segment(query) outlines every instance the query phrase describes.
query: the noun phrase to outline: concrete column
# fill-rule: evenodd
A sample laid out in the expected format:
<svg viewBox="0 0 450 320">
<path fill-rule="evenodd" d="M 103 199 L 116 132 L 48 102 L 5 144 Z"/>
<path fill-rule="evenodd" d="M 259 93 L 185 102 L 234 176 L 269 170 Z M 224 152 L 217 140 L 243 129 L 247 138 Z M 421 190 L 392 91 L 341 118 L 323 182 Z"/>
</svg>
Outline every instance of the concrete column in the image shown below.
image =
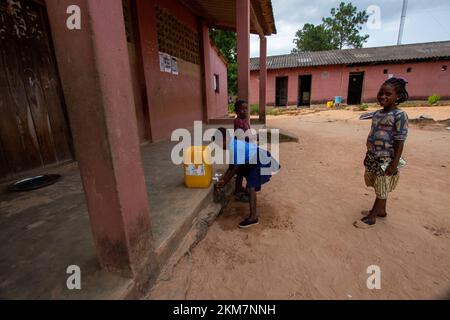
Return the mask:
<svg viewBox="0 0 450 320">
<path fill-rule="evenodd" d="M 244 100 L 249 101 L 250 81 L 250 4 L 250 0 L 236 0 L 236 19 L 237 41 L 237 52 L 238 74 L 238 98 Z"/>
<path fill-rule="evenodd" d="M 260 58 L 259 63 L 260 67 L 259 74 L 259 80 L 260 84 L 259 91 L 259 117 L 260 123 L 266 124 L 266 96 L 267 74 L 267 40 L 265 36 L 260 36 Z"/>
<path fill-rule="evenodd" d="M 133 277 L 150 275 L 156 267 L 149 217 L 148 201 L 141 160 L 137 124 L 131 80 L 130 68 L 121 0 L 60 0 L 46 2 L 59 69 L 68 110 L 77 158 L 83 183 L 98 260 L 101 266 L 109 271 L 119 272 L 124 275 Z M 66 11 L 70 5 L 78 5 L 81 10 L 81 30 L 69 30 L 66 26 L 66 21 L 69 16 Z"/>
<path fill-rule="evenodd" d="M 208 124 L 209 118 L 209 112 L 213 107 L 214 88 L 213 87 L 213 77 L 211 61 L 211 47 L 209 33 L 209 27 L 203 22 L 205 21 L 200 21 L 201 51 L 202 65 L 203 91 L 203 121 Z"/>
</svg>

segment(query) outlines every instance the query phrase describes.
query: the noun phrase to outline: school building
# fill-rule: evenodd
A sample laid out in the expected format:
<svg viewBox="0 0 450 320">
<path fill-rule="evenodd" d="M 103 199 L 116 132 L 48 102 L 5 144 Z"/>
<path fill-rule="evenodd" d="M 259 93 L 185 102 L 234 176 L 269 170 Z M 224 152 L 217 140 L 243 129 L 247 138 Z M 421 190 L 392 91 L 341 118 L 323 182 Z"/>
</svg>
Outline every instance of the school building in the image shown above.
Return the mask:
<svg viewBox="0 0 450 320">
<path fill-rule="evenodd" d="M 0 183 L 0 254 L 2 258 L 0 265 L 0 297 L 45 298 L 60 297 L 65 288 L 54 289 L 54 283 L 62 284 L 61 275 L 64 266 L 76 264 L 95 273 L 97 263 L 101 270 L 120 275 L 134 281 L 133 287 L 139 288 L 155 277 L 183 236 L 172 231 L 175 227 L 184 230 L 189 228 L 197 212 L 210 201 L 211 188 L 205 192 L 183 188 L 183 171 L 171 163 L 169 139 L 174 128 L 193 128 L 194 121 L 201 121 L 205 124 L 227 115 L 227 62 L 212 43 L 208 34 L 211 28 L 233 30 L 237 32 L 238 78 L 239 98 L 248 100 L 250 92 L 250 33 L 260 35 L 261 52 L 266 52 L 266 37 L 276 33 L 271 0 L 0 0 Z M 25 195 L 2 192 L 1 184 L 26 176 L 51 171 L 64 173 L 62 181 L 46 189 Z M 265 91 L 265 75 L 262 71 L 261 92 Z M 264 70 L 265 60 L 264 53 L 260 63 Z"/>
<path fill-rule="evenodd" d="M 450 41 L 439 42 L 423 43 L 396 46 L 312 52 L 303 52 L 296 54 L 273 56 L 267 57 L 267 84 L 266 99 L 268 105 L 277 106 L 309 106 L 313 104 L 322 104 L 328 101 L 335 101 L 335 97 L 341 97 L 344 103 L 352 105 L 375 101 L 380 85 L 391 76 L 406 78 L 408 82 L 408 91 L 412 100 L 426 100 L 430 95 L 437 94 L 444 99 L 450 99 Z M 251 91 L 250 100 L 252 104 L 259 102 L 259 59 L 251 59 Z"/>
</svg>

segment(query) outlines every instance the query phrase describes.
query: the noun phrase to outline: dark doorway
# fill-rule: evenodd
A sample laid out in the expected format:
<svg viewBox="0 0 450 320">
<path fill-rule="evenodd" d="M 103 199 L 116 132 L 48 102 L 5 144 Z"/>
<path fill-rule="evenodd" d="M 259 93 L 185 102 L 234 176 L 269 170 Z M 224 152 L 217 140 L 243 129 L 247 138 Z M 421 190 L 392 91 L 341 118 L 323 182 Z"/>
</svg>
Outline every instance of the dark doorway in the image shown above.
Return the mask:
<svg viewBox="0 0 450 320">
<path fill-rule="evenodd" d="M 45 7 L 37 2 L 29 0 L 19 0 L 11 2 L 14 10 L 7 10 L 3 3 L 0 7 L 0 19 L 2 23 L 0 49 L 0 178 L 11 177 L 28 170 L 66 161 L 72 159 L 71 135 L 69 130 L 64 100 L 61 88 L 51 40 Z"/>
<path fill-rule="evenodd" d="M 356 105 L 361 104 L 364 78 L 364 74 L 363 72 L 360 72 L 356 73 L 350 73 L 349 80 L 349 87 L 348 91 L 347 104 L 350 105 Z"/>
<path fill-rule="evenodd" d="M 309 107 L 311 104 L 311 95 L 312 79 L 312 75 L 301 75 L 303 76 L 299 76 L 298 93 L 298 106 Z"/>
<path fill-rule="evenodd" d="M 277 77 L 276 80 L 276 90 L 275 105 L 278 106 L 287 106 L 288 104 L 288 77 Z"/>
</svg>

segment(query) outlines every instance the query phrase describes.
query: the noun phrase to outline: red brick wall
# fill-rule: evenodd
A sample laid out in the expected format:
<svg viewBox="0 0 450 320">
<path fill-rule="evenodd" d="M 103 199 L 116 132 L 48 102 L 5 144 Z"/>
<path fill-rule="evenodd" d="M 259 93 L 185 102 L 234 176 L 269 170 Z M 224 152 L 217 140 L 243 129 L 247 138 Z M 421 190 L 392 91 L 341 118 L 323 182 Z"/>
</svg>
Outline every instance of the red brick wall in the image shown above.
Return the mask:
<svg viewBox="0 0 450 320">
<path fill-rule="evenodd" d="M 409 81 L 408 88 L 411 99 L 423 99 L 435 93 L 439 94 L 444 98 L 450 98 L 450 69 L 446 71 L 440 70 L 444 64 L 450 67 L 450 60 L 442 61 L 412 63 L 368 66 L 353 67 L 339 66 L 332 66 L 301 68 L 270 70 L 268 72 L 267 92 L 266 95 L 268 105 L 273 105 L 275 101 L 275 79 L 279 76 L 289 76 L 288 93 L 289 105 L 296 105 L 298 93 L 298 75 L 312 74 L 312 103 L 321 103 L 330 100 L 334 100 L 334 96 L 342 96 L 345 102 L 347 98 L 349 77 L 350 72 L 365 72 L 362 101 L 367 102 L 375 101 L 377 93 L 381 84 L 388 78 L 389 73 L 397 77 L 404 77 Z M 259 85 L 258 72 L 251 72 L 251 91 L 250 100 L 251 104 L 258 103 L 259 97 Z M 324 72 L 329 74 L 329 78 L 323 78 Z M 387 74 L 383 74 L 384 69 L 389 69 Z M 407 74 L 407 68 L 412 68 L 411 72 Z"/>
</svg>

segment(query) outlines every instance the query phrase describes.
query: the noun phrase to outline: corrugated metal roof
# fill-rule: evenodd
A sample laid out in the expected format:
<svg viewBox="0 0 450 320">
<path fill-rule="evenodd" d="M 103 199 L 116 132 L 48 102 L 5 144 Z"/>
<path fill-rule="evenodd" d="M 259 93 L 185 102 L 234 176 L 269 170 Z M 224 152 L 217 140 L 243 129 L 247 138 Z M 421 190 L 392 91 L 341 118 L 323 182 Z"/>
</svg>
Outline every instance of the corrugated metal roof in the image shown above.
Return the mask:
<svg viewBox="0 0 450 320">
<path fill-rule="evenodd" d="M 392 46 L 368 48 L 339 50 L 308 52 L 303 52 L 294 54 L 275 56 L 271 56 L 267 58 L 267 69 L 276 69 L 317 66 L 332 65 L 372 64 L 375 63 L 392 63 L 404 61 L 441 59 L 450 58 L 450 41 L 444 41 L 442 42 L 436 42 L 412 44 L 396 46 Z M 259 70 L 259 58 L 251 58 L 250 65 L 251 70 Z"/>
</svg>

